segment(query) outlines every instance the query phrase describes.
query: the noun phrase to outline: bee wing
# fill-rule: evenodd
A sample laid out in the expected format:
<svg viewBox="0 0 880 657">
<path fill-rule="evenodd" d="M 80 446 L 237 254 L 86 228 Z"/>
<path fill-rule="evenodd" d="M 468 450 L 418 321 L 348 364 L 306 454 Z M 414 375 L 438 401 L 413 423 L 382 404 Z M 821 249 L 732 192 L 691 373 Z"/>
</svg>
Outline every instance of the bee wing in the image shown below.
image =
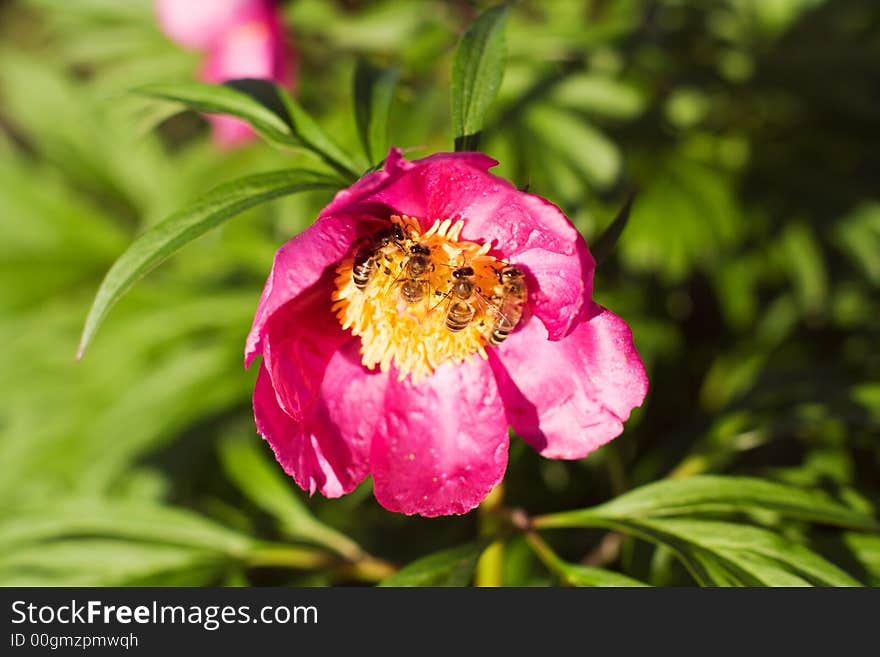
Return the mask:
<svg viewBox="0 0 880 657">
<path fill-rule="evenodd" d="M 485 311 L 489 315 L 498 319 L 509 320 L 502 311 L 502 307 L 491 299 L 481 292 L 476 292 L 475 296 L 479 305 L 481 306 L 481 310 Z"/>
<path fill-rule="evenodd" d="M 435 304 L 429 308 L 425 315 L 425 319 L 432 314 L 439 306 L 445 302 L 447 302 L 447 306 L 451 298 L 452 292 L 452 287 L 447 292 L 442 294 L 440 300 Z"/>
</svg>

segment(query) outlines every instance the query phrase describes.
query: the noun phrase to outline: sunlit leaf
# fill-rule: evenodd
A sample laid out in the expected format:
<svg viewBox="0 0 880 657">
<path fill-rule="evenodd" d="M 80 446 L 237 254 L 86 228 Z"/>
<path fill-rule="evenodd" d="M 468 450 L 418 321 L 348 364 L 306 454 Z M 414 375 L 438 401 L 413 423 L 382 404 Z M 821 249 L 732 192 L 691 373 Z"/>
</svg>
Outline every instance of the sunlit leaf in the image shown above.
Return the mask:
<svg viewBox="0 0 880 657">
<path fill-rule="evenodd" d="M 456 150 L 475 150 L 479 142 L 479 134 L 483 127 L 486 115 L 499 90 L 504 72 L 505 49 L 504 28 L 509 7 L 505 4 L 487 10 L 475 21 L 463 36 L 457 48 L 453 65 L 451 89 L 452 120 Z"/>
<path fill-rule="evenodd" d="M 559 566 L 564 575 L 565 582 L 571 586 L 584 587 L 640 587 L 647 586 L 647 584 L 616 572 L 605 569 L 576 564 L 564 563 Z"/>
<path fill-rule="evenodd" d="M 205 585 L 224 569 L 224 560 L 215 552 L 163 545 L 155 545 L 108 539 L 77 539 L 30 545 L 25 548 L 4 553 L 0 558 L 0 586 L 118 586 L 143 584 L 156 579 L 166 585 L 171 581 Z"/>
<path fill-rule="evenodd" d="M 774 578 L 788 587 L 796 581 L 787 575 L 771 574 L 767 567 L 773 563 L 784 566 L 788 573 L 820 585 L 835 586 L 858 586 L 859 583 L 839 568 L 805 547 L 786 539 L 771 531 L 746 525 L 704 520 L 674 519 L 639 520 L 640 524 L 680 538 L 722 557 L 737 565 L 743 557 L 742 567 L 753 574 L 763 573 L 763 584 L 769 585 Z M 757 562 L 752 555 L 758 555 Z"/>
<path fill-rule="evenodd" d="M 852 528 L 872 529 L 878 526 L 875 519 L 841 505 L 820 492 L 801 489 L 757 478 L 702 475 L 682 479 L 666 480 L 645 485 L 596 507 L 582 511 L 564 512 L 542 517 L 540 527 L 579 526 L 579 517 L 588 524 L 591 517 L 618 518 L 638 518 L 703 514 L 733 513 L 751 510 L 771 510 L 789 517 Z"/>
<path fill-rule="evenodd" d="M 440 551 L 421 558 L 409 564 L 392 576 L 381 582 L 380 586 L 393 587 L 441 586 L 465 586 L 471 581 L 476 564 L 481 552 L 481 547 L 473 543 L 459 547 Z"/>
<path fill-rule="evenodd" d="M 880 534 L 847 533 L 844 537 L 844 543 L 849 549 L 865 570 L 868 576 L 866 582 L 872 586 L 880 586 Z"/>
<path fill-rule="evenodd" d="M 604 115 L 621 119 L 634 117 L 641 113 L 645 106 L 645 101 L 638 89 L 634 86 L 613 78 L 589 73 L 584 73 L 570 76 L 554 88 L 551 100 L 556 104 L 592 114 Z"/>
<path fill-rule="evenodd" d="M 173 83 L 153 84 L 138 87 L 135 91 L 143 95 L 181 103 L 187 108 L 200 112 L 224 114 L 240 118 L 248 122 L 259 134 L 272 143 L 285 146 L 296 146 L 300 145 L 283 113 L 283 105 L 276 91 L 271 101 L 264 98 L 260 100 L 230 85 L 217 85 L 193 81 Z"/>
<path fill-rule="evenodd" d="M 280 146 L 296 146 L 308 148 L 345 176 L 355 179 L 359 174 L 349 156 L 336 144 L 283 88 L 268 81 L 256 79 L 239 79 L 217 85 L 195 82 L 156 84 L 139 87 L 137 93 L 182 103 L 189 109 L 209 113 L 227 114 L 247 121 L 261 135 L 270 142 Z"/>
<path fill-rule="evenodd" d="M 880 258 L 877 254 L 880 250 L 880 204 L 874 203 L 867 203 L 859 207 L 848 216 L 841 220 L 836 229 L 836 240 L 862 270 L 874 286 L 880 286 Z"/>
<path fill-rule="evenodd" d="M 636 519 L 604 520 L 604 526 L 650 542 L 668 547 L 682 562 L 701 585 L 731 586 L 748 585 L 783 585 L 860 586 L 858 582 L 836 566 L 802 545 L 791 541 L 769 530 L 743 524 L 706 520 L 651 518 Z"/>
<path fill-rule="evenodd" d="M 828 295 L 828 277 L 823 255 L 812 231 L 805 224 L 795 223 L 787 226 L 780 239 L 780 247 L 783 265 L 792 281 L 800 306 L 808 313 L 817 313 L 822 310 Z"/>
<path fill-rule="evenodd" d="M 605 134 L 585 118 L 568 110 L 547 105 L 539 105 L 530 110 L 527 119 L 529 127 L 537 136 L 543 145 L 550 148 L 556 156 L 564 159 L 585 179 L 599 187 L 609 187 L 618 177 L 622 164 L 622 156 L 616 144 Z"/>
<path fill-rule="evenodd" d="M 186 244 L 222 222 L 251 207 L 284 195 L 310 190 L 335 188 L 338 184 L 332 177 L 311 171 L 292 169 L 281 171 L 254 175 L 222 185 L 189 206 L 177 212 L 135 240 L 117 260 L 106 275 L 97 293 L 85 323 L 78 352 L 81 357 L 110 308 L 138 280 Z"/>
<path fill-rule="evenodd" d="M 0 545 L 7 551 L 18 545 L 38 543 L 65 537 L 90 535 L 110 538 L 136 540 L 200 549 L 240 557 L 248 553 L 255 543 L 249 537 L 222 526 L 204 517 L 185 510 L 138 502 L 115 503 L 85 499 L 76 499 L 60 505 L 24 509 L 17 513 L 3 518 L 0 522 Z"/>
</svg>

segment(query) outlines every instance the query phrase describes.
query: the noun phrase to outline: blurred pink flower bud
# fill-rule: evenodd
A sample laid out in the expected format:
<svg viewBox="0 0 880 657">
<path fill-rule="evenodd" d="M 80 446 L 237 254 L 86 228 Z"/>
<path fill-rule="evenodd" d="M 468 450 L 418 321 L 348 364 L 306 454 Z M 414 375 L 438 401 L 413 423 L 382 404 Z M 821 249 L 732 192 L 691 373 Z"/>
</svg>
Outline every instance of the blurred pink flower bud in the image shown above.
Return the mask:
<svg viewBox="0 0 880 657">
<path fill-rule="evenodd" d="M 275 2 L 271 0 L 157 0 L 156 7 L 161 27 L 168 36 L 182 46 L 205 51 L 206 59 L 199 77 L 207 82 L 218 83 L 233 79 L 250 78 L 270 80 L 292 89 L 295 85 L 296 54 L 288 43 L 281 17 Z M 229 116 L 213 115 L 208 117 L 213 127 L 215 141 L 226 146 L 235 146 L 253 138 L 254 132 L 246 122 Z"/>
<path fill-rule="evenodd" d="M 253 11 L 251 7 L 255 5 L 266 5 L 264 1 L 244 0 L 156 0 L 155 6 L 161 28 L 166 35 L 180 45 L 193 50 L 206 50 L 231 27 L 241 20 L 242 16 Z"/>
</svg>

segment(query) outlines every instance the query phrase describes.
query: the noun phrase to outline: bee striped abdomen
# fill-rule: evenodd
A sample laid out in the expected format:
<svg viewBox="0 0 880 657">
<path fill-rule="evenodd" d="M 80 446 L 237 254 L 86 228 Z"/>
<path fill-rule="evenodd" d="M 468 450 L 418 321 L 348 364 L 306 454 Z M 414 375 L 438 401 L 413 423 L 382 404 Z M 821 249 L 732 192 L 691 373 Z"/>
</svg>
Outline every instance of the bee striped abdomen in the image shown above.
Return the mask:
<svg viewBox="0 0 880 657">
<path fill-rule="evenodd" d="M 476 311 L 473 305 L 465 301 L 457 301 L 452 303 L 446 316 L 445 325 L 448 330 L 452 332 L 458 332 L 466 328 L 473 319 Z"/>
<path fill-rule="evenodd" d="M 375 253 L 371 251 L 360 252 L 356 257 L 352 270 L 352 280 L 358 289 L 364 290 L 370 281 L 376 268 Z"/>
<path fill-rule="evenodd" d="M 502 289 L 497 317 L 490 330 L 488 338 L 489 344 L 496 346 L 502 343 L 516 326 L 521 318 L 523 306 L 526 301 L 527 293 L 523 271 L 513 266 L 506 266 L 499 275 Z"/>
</svg>

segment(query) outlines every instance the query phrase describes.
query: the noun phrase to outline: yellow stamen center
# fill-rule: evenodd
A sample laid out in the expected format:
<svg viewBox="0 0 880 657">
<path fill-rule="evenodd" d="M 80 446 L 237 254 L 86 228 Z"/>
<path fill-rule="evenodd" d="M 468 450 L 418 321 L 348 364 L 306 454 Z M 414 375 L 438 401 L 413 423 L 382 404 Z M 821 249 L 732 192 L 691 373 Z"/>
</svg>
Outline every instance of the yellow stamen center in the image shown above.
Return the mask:
<svg viewBox="0 0 880 657">
<path fill-rule="evenodd" d="M 500 322 L 510 321 L 501 311 L 505 301 L 502 271 L 508 265 L 487 254 L 491 245 L 460 240 L 462 221 L 438 220 L 423 234 L 416 218 L 392 216 L 388 226 L 354 245 L 352 252 L 337 268 L 333 308 L 343 327 L 361 338 L 362 363 L 387 373 L 393 364 L 401 381 L 409 374 L 415 383 L 431 374 L 444 361 L 461 362 L 475 352 L 487 359 L 485 347 L 498 332 Z"/>
</svg>

